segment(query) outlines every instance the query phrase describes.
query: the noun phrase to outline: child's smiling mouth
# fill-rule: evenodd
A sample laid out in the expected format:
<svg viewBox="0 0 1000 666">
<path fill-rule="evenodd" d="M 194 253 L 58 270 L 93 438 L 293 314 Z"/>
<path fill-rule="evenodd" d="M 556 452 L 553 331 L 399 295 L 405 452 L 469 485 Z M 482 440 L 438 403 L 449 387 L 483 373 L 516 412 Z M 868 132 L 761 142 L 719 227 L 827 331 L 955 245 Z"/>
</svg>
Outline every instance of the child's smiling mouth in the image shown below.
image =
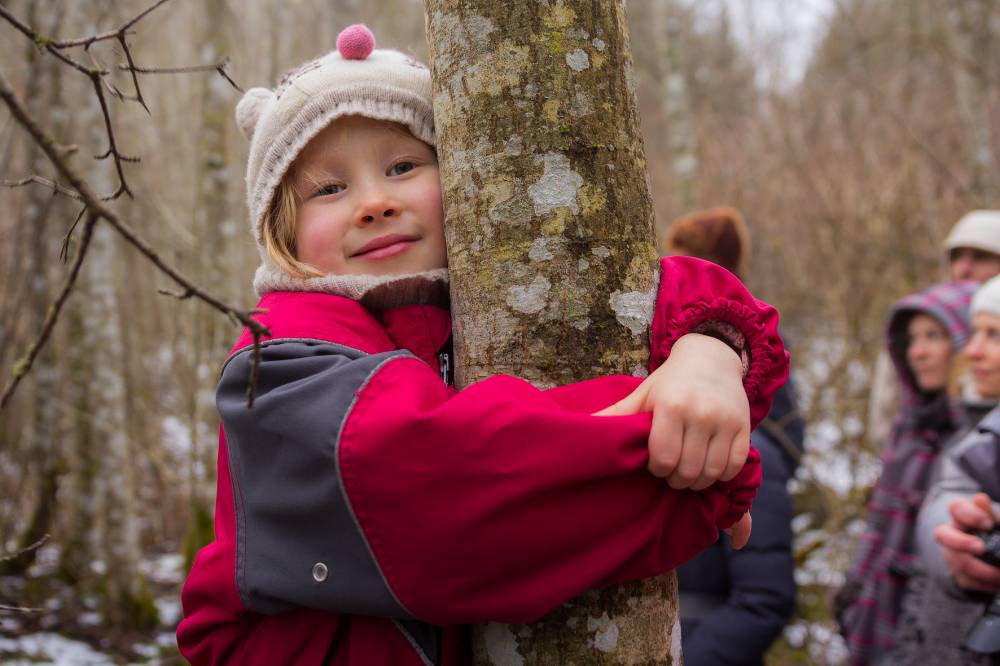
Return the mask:
<svg viewBox="0 0 1000 666">
<path fill-rule="evenodd" d="M 374 260 L 392 257 L 405 251 L 417 241 L 419 237 L 401 234 L 388 234 L 377 238 L 364 245 L 358 251 L 351 255 L 351 258 L 358 258 Z"/>
</svg>

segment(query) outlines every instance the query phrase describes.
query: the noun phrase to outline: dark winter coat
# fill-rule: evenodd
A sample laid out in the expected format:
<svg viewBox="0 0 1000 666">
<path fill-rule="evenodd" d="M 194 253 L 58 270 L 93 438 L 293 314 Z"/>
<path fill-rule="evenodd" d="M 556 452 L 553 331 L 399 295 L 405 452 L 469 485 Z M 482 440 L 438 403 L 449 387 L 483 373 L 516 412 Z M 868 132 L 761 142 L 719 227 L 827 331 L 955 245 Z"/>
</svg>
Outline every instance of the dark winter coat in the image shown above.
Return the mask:
<svg viewBox="0 0 1000 666">
<path fill-rule="evenodd" d="M 920 390 L 906 360 L 909 321 L 917 314 L 928 314 L 942 324 L 951 336 L 953 350 L 961 349 L 968 337 L 969 325 L 968 306 L 977 284 L 966 282 L 937 285 L 899 301 L 890 313 L 887 330 L 888 347 L 899 377 L 902 394 L 902 406 L 882 455 L 882 473 L 874 488 L 868 507 L 867 524 L 844 586 L 838 596 L 837 615 L 848 646 L 851 665 L 876 664 L 892 649 L 904 588 L 915 567 L 915 521 L 928 488 L 934 463 L 950 436 L 963 425 L 962 413 L 944 391 L 927 393 Z"/>
<path fill-rule="evenodd" d="M 742 550 L 734 551 L 728 539 L 721 539 L 707 550 L 678 569 L 684 662 L 688 666 L 737 665 L 755 666 L 763 663 L 763 655 L 780 634 L 793 613 L 795 602 L 794 564 L 792 555 L 791 502 L 786 484 L 797 465 L 803 449 L 804 425 L 798 414 L 794 387 L 790 382 L 777 392 L 769 416 L 752 435 L 752 442 L 761 454 L 763 480 L 752 510 L 753 528 L 749 542 Z"/>
</svg>

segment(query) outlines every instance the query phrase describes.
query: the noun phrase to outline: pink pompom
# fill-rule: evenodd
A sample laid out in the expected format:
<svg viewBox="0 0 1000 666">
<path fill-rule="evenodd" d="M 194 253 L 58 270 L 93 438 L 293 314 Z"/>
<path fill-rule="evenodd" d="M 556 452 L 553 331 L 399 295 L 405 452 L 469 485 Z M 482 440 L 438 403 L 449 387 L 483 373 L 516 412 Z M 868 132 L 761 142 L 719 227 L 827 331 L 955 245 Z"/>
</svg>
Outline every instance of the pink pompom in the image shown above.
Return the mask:
<svg viewBox="0 0 1000 666">
<path fill-rule="evenodd" d="M 375 40 L 373 34 L 368 27 L 362 24 L 354 24 L 341 31 L 337 38 L 336 43 L 337 48 L 343 58 L 353 60 L 364 60 L 370 55 L 375 46 Z"/>
</svg>

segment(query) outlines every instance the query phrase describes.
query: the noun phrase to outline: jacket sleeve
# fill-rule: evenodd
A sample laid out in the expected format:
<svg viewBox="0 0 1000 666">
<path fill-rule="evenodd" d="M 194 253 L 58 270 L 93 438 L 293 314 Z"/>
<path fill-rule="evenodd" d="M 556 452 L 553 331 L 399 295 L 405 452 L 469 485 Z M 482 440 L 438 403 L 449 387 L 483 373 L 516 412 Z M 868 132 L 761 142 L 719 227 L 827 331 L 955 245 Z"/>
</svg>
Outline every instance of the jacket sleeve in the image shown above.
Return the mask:
<svg viewBox="0 0 1000 666">
<path fill-rule="evenodd" d="M 916 530 L 916 543 L 918 554 L 927 571 L 935 581 L 945 589 L 956 595 L 962 595 L 961 591 L 955 583 L 944 561 L 941 547 L 934 538 L 934 531 L 937 526 L 951 522 L 949 506 L 954 500 L 961 498 L 970 498 L 975 494 L 982 491 L 979 485 L 957 462 L 959 457 L 970 447 L 983 440 L 983 435 L 974 431 L 967 435 L 941 457 L 939 472 L 918 515 Z"/>
<path fill-rule="evenodd" d="M 794 611 L 795 597 L 794 565 L 792 556 L 791 503 L 786 486 L 788 472 L 776 444 L 758 431 L 752 440 L 760 452 L 764 479 L 753 507 L 753 530 L 747 545 L 737 552 L 725 544 L 728 577 L 730 588 L 726 603 L 701 619 L 690 636 L 683 636 L 684 663 L 690 666 L 740 664 L 761 662 L 764 654 L 781 632 Z"/>
<path fill-rule="evenodd" d="M 449 624 L 491 620 L 529 622 L 588 588 L 661 574 L 708 546 L 749 507 L 761 477 L 756 451 L 736 479 L 699 492 L 673 490 L 646 472 L 650 414 L 597 418 L 589 412 L 617 401 L 636 387 L 640 379 L 619 375 L 543 392 L 514 377 L 497 376 L 456 393 L 430 367 L 404 350 L 366 356 L 325 343 L 297 341 L 264 345 L 255 404 L 247 410 L 244 396 L 250 353 L 235 356 L 224 370 L 217 400 L 229 445 L 237 538 L 236 584 L 244 607 L 270 614 L 301 607 Z"/>
<path fill-rule="evenodd" d="M 774 393 L 785 383 L 788 375 L 788 356 L 778 331 L 778 313 L 775 308 L 754 298 L 738 278 L 718 265 L 693 257 L 663 257 L 661 261 L 661 274 L 653 320 L 650 365 L 653 370 L 666 359 L 675 341 L 685 334 L 715 329 L 720 332 L 735 330 L 737 340 L 725 333 L 731 344 L 744 350 L 746 367 L 743 380 L 751 411 L 751 427 L 755 428 L 769 412 Z"/>
</svg>

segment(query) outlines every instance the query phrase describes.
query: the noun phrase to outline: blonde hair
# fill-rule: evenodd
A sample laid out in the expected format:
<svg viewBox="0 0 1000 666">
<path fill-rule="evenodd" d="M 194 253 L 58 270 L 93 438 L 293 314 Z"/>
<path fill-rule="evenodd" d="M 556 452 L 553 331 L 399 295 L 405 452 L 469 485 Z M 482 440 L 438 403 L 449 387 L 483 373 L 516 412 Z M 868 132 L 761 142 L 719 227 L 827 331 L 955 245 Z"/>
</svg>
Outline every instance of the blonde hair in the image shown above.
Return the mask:
<svg viewBox="0 0 1000 666">
<path fill-rule="evenodd" d="M 295 240 L 296 216 L 300 198 L 292 184 L 289 171 L 282 179 L 278 186 L 268 211 L 263 220 L 260 241 L 264 246 L 268 255 L 282 271 L 299 278 L 319 277 L 324 274 L 312 266 L 297 259 L 297 252 Z"/>
</svg>

